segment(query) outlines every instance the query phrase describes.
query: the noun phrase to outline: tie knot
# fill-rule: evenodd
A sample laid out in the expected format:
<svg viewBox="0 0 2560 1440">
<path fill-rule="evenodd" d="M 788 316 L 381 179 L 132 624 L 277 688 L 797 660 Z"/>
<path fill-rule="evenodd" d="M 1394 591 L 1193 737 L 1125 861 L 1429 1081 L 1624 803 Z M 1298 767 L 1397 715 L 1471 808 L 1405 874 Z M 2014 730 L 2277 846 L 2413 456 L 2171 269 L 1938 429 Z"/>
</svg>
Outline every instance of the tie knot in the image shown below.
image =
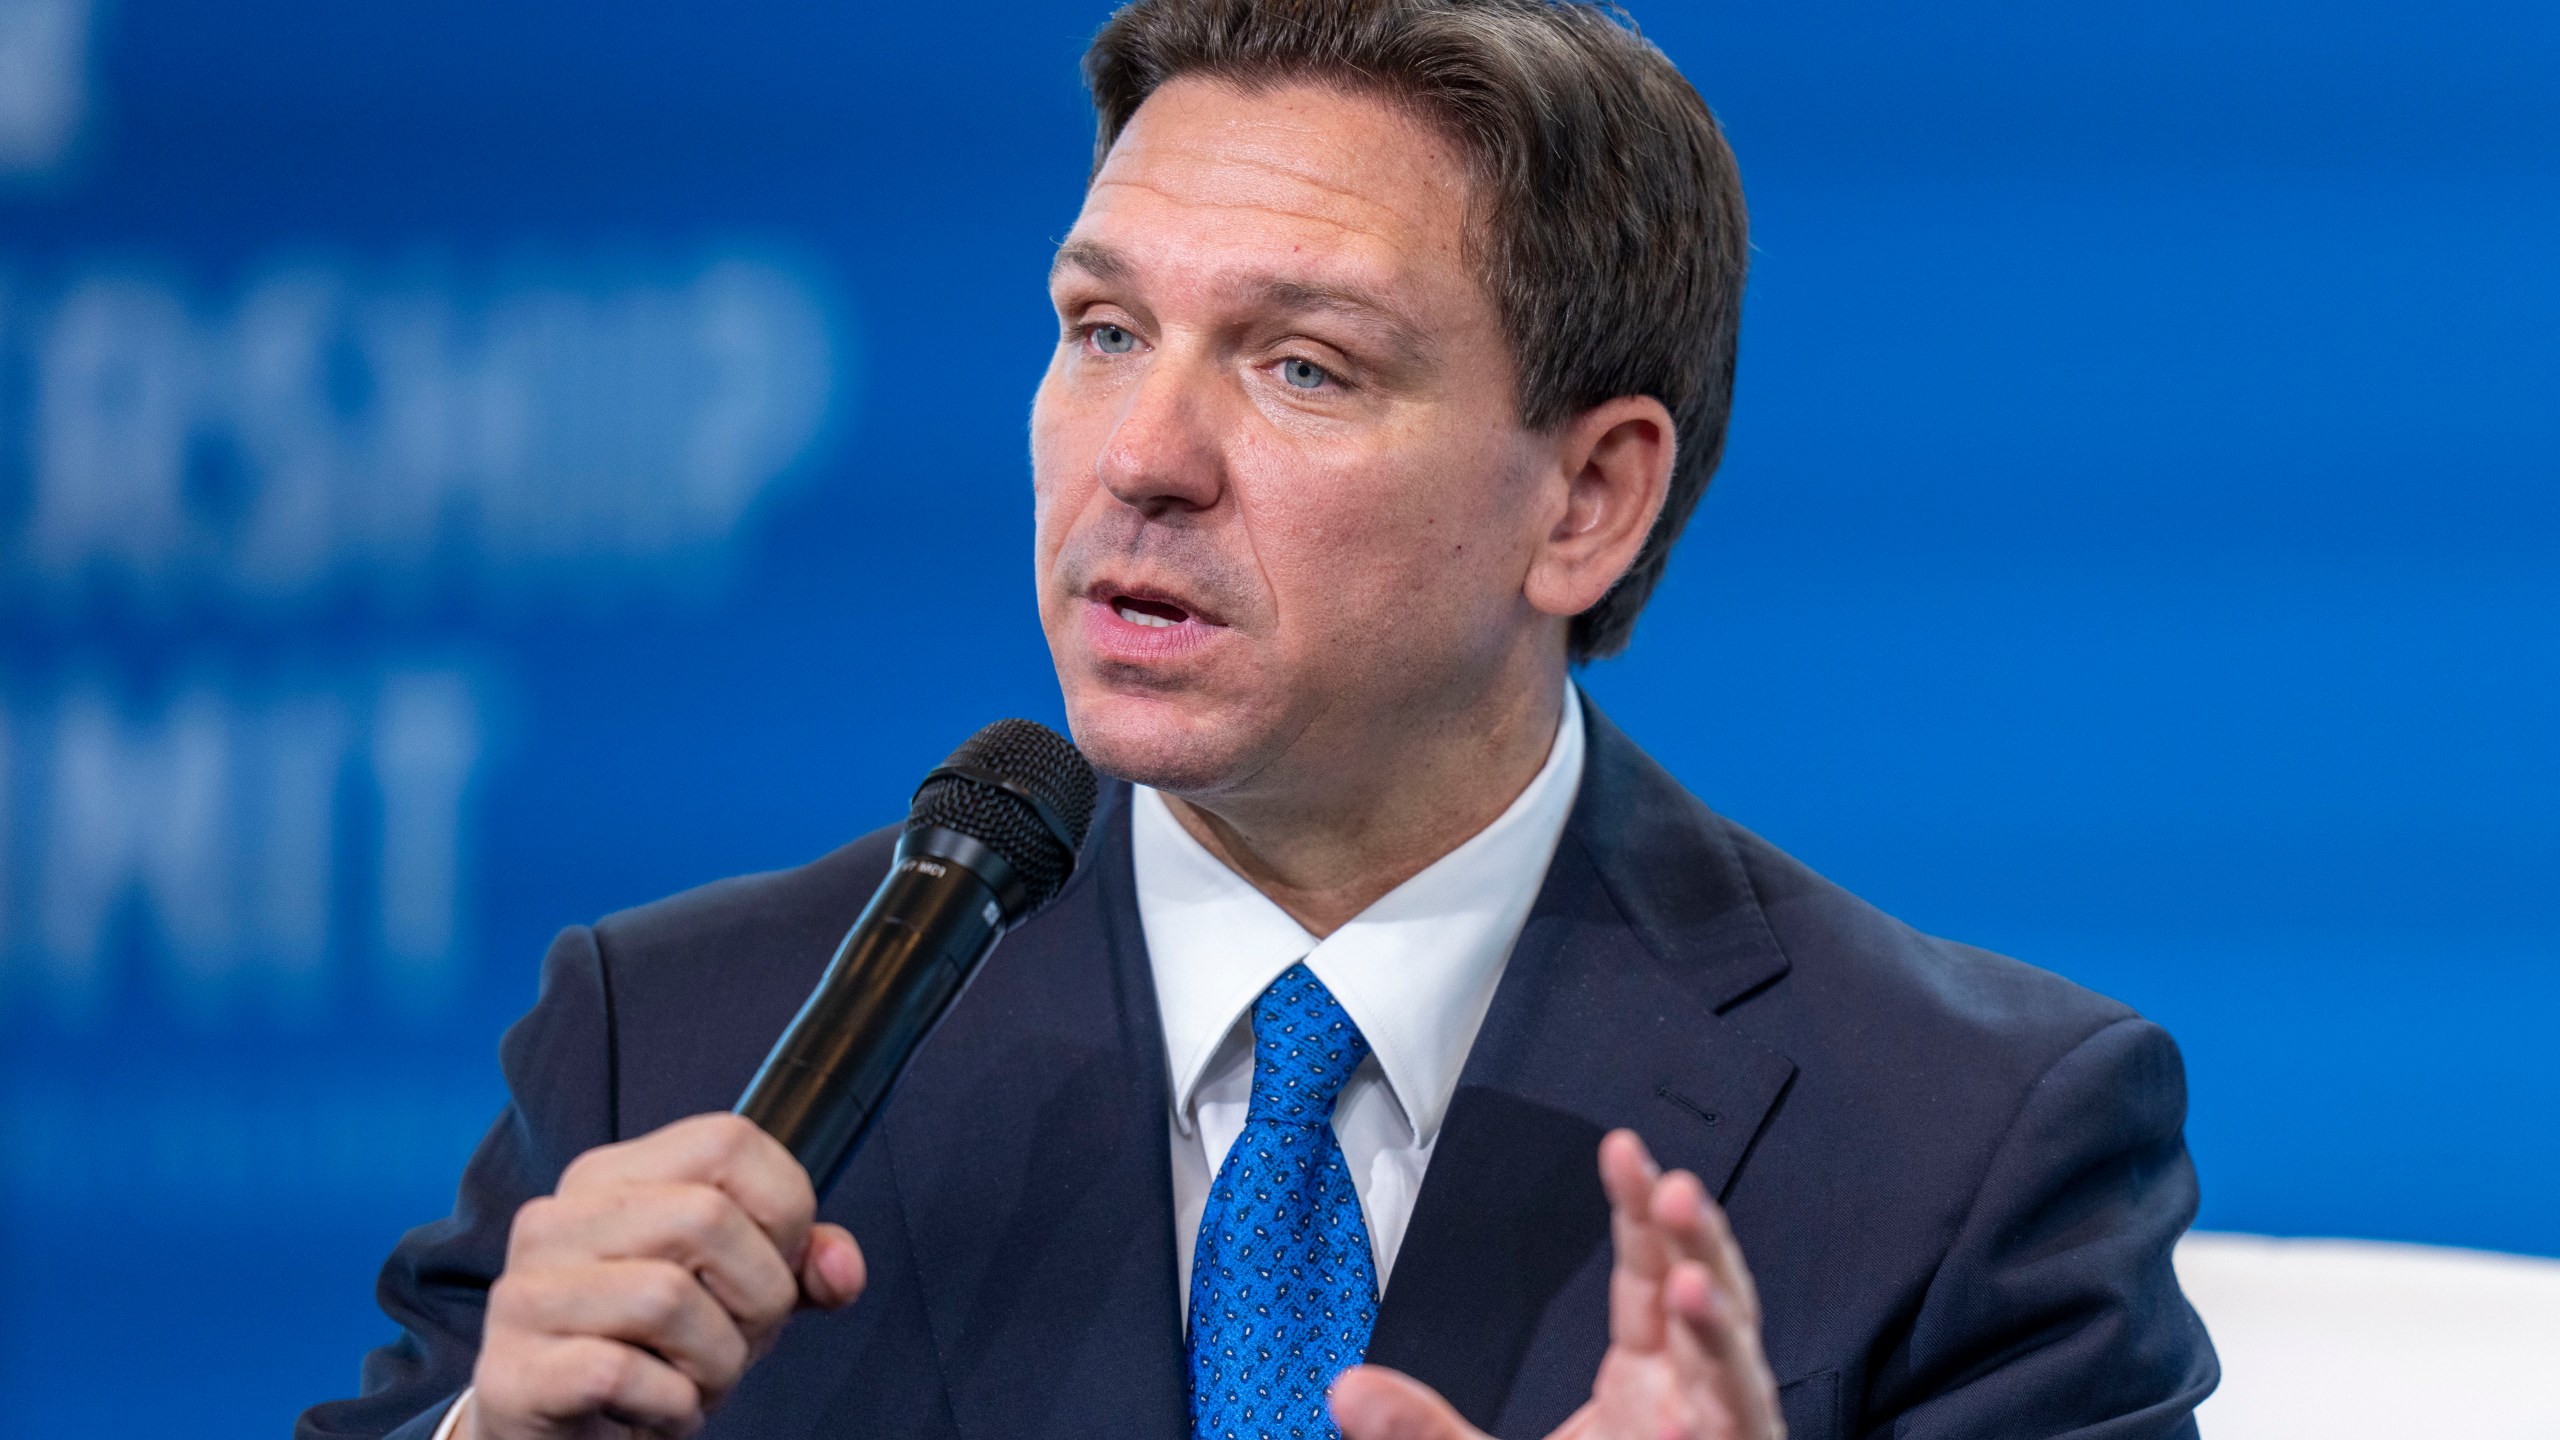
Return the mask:
<svg viewBox="0 0 2560 1440">
<path fill-rule="evenodd" d="M 1329 1125 L 1340 1090 L 1370 1052 L 1368 1042 L 1335 997 L 1303 963 L 1291 967 L 1268 987 L 1256 1004 L 1252 1021 L 1256 1047 L 1248 1120 Z"/>
</svg>

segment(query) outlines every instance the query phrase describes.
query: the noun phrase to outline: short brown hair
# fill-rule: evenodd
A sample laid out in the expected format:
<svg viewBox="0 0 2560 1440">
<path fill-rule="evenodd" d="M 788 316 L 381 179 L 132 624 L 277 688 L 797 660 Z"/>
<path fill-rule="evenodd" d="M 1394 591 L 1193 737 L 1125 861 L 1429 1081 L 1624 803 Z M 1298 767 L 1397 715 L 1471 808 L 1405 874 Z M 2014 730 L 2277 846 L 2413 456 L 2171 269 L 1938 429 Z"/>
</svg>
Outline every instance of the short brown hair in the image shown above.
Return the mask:
<svg viewBox="0 0 2560 1440">
<path fill-rule="evenodd" d="M 1478 190 L 1475 248 L 1516 359 L 1522 422 L 1545 430 L 1616 396 L 1645 395 L 1661 400 L 1675 419 L 1677 454 L 1664 509 L 1634 563 L 1606 598 L 1573 620 L 1569 645 L 1576 662 L 1620 652 L 1720 458 L 1729 414 L 1748 242 L 1738 168 L 1708 108 L 1674 66 L 1614 7 L 1574 0 L 1134 0 L 1105 23 L 1083 60 L 1097 114 L 1096 169 L 1145 98 L 1176 75 L 1200 74 L 1251 89 L 1304 80 L 1342 85 L 1395 98 L 1445 130 L 1467 156 Z"/>
</svg>

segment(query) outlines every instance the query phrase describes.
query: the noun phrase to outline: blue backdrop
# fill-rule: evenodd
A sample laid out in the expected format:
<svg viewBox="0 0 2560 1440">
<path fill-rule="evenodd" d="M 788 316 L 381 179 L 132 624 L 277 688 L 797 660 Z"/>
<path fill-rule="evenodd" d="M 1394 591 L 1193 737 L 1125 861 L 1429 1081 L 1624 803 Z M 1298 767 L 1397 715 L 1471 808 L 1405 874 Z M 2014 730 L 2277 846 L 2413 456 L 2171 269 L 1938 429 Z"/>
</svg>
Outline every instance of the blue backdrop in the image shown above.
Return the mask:
<svg viewBox="0 0 2560 1440">
<path fill-rule="evenodd" d="M 799 861 L 896 815 L 914 775 L 987 718 L 1059 713 L 1030 604 L 1024 408 L 1052 337 L 1040 276 L 1077 203 L 1090 130 L 1073 67 L 1098 3 L 974 5 L 0 0 L 0 1410 L 13 1434 L 279 1434 L 299 1405 L 353 1388 L 358 1352 L 384 1338 L 370 1271 L 402 1228 L 442 1213 L 457 1166 L 500 1101 L 492 1051 L 555 928 L 710 878 Z M 1710 802 L 1921 926 L 2022 955 L 2138 1004 L 2185 1042 L 2208 1226 L 2560 1252 L 2560 922 L 2560 625 L 2560 9 L 2532 0 L 2158 0 L 2073 4 L 1654 0 L 1641 17 L 1724 115 L 1752 186 L 1757 248 L 1732 453 L 1630 655 L 1586 677 L 1601 702 Z"/>
</svg>

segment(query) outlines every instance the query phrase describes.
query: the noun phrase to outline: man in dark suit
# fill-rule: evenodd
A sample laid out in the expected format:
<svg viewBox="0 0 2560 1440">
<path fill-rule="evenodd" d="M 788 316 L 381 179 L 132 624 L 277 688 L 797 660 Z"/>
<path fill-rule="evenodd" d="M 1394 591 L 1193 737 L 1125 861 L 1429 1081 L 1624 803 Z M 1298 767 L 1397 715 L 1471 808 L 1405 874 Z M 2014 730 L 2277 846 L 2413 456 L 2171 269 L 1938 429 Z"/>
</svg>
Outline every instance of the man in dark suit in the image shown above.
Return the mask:
<svg viewBox="0 0 2560 1440">
<path fill-rule="evenodd" d="M 2177 1052 L 2157 1027 L 2046 973 L 1909 931 L 1706 810 L 1577 695 L 1567 667 L 1620 649 L 1720 451 L 1745 253 L 1735 168 L 1703 105 L 1663 58 L 1599 10 L 1538 0 L 1140 0 L 1106 26 L 1086 61 L 1102 123 L 1094 182 L 1051 277 L 1062 336 L 1033 412 L 1041 610 L 1078 742 L 1115 780 L 1068 891 L 1002 945 L 901 1082 L 873 1139 L 823 1197 L 770 1139 L 724 1114 L 888 865 L 885 831 L 796 871 L 731 881 L 565 933 L 503 1055 L 514 1102 L 467 1169 L 454 1215 L 405 1239 L 381 1290 L 405 1335 L 368 1360 L 363 1397 L 310 1411 L 302 1435 L 535 1437 L 637 1434 L 1052 1436 L 1582 1437 L 2181 1436 L 2217 1372 L 2168 1258 L 2195 1205 Z"/>
</svg>

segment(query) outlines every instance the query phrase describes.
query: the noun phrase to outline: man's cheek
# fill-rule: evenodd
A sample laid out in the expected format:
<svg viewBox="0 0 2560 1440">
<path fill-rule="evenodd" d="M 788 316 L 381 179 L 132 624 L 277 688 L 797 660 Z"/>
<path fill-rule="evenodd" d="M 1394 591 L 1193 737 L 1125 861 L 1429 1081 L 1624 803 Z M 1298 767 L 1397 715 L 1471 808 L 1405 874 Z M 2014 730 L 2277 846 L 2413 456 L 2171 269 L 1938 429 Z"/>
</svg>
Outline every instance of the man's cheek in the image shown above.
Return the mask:
<svg viewBox="0 0 2560 1440">
<path fill-rule="evenodd" d="M 1337 459 L 1332 464 L 1273 469 L 1254 486 L 1253 525 L 1257 546 L 1268 553 L 1287 552 L 1293 567 L 1344 572 L 1369 567 L 1412 547 L 1431 520 L 1430 510 L 1390 466 L 1345 464 Z"/>
<path fill-rule="evenodd" d="M 1093 486 L 1100 443 L 1107 439 L 1107 430 L 1082 421 L 1072 399 L 1051 396 L 1045 392 L 1032 411 L 1030 454 L 1035 510 L 1044 517 L 1062 503 L 1070 504 Z"/>
<path fill-rule="evenodd" d="M 1072 473 L 1035 465 L 1033 487 L 1034 563 L 1044 611 L 1050 602 L 1052 592 L 1064 585 L 1068 578 L 1060 574 L 1060 566 L 1076 528 L 1089 508 L 1094 487 L 1072 483 Z"/>
</svg>

